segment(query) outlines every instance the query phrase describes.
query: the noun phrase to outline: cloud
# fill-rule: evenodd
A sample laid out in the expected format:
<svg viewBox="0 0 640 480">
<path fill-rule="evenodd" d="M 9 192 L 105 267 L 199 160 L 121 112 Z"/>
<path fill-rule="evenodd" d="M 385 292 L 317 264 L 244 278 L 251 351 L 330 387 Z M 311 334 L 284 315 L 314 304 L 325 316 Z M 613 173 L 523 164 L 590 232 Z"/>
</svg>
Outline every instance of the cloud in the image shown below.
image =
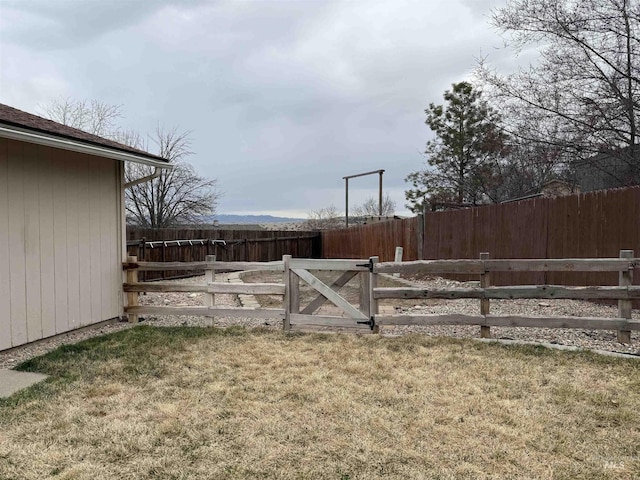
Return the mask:
<svg viewBox="0 0 640 480">
<path fill-rule="evenodd" d="M 496 35 L 487 27 L 485 15 L 493 2 L 462 0 L 429 3 L 422 0 L 366 1 L 185 1 L 3 0 L 0 4 L 0 92 L 4 102 L 32 111 L 36 105 L 62 97 L 92 98 L 124 106 L 123 126 L 143 132 L 153 130 L 157 122 L 193 131 L 194 166 L 201 175 L 216 178 L 225 192 L 221 212 L 306 211 L 343 202 L 343 175 L 385 168 L 385 185 L 401 210 L 405 175 L 422 166 L 421 152 L 430 133 L 424 124 L 424 110 L 430 102 L 441 102 L 443 90 L 471 75 L 475 56 L 496 43 Z M 377 184 L 363 181 L 363 192 L 354 190 L 354 203 L 376 193 Z"/>
<path fill-rule="evenodd" d="M 50 50 L 71 48 L 80 43 L 91 42 L 110 32 L 116 32 L 139 23 L 145 18 L 150 16 L 176 2 L 169 0 L 132 1 L 115 1 L 87 0 L 82 1 L 66 0 L 55 1 L 47 0 L 3 0 L 1 5 L 2 17 L 3 42 L 17 43 L 39 49 Z M 192 8 L 205 2 L 201 0 L 181 0 L 181 8 Z"/>
</svg>

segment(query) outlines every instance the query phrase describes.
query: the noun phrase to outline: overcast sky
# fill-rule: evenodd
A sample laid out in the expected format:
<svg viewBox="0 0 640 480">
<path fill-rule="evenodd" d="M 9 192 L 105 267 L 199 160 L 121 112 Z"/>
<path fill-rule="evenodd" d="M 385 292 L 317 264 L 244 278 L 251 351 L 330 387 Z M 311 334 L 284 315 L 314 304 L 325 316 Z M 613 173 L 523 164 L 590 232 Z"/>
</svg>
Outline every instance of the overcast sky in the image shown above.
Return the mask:
<svg viewBox="0 0 640 480">
<path fill-rule="evenodd" d="M 477 57 L 488 54 L 495 64 L 507 64 L 507 53 L 500 50 L 501 40 L 487 22 L 491 8 L 505 3 L 497 0 L 367 0 L 355 1 L 293 0 L 287 1 L 165 0 L 0 0 L 0 102 L 37 114 L 51 101 L 67 98 L 92 99 L 123 106 L 122 127 L 149 133 L 157 123 L 192 131 L 194 155 L 189 159 L 200 175 L 218 179 L 223 194 L 218 213 L 265 213 L 306 218 L 309 211 L 333 204 L 344 210 L 344 176 L 384 168 L 384 190 L 397 202 L 397 213 L 406 213 L 404 195 L 406 175 L 424 166 L 423 148 L 429 137 L 424 110 L 430 102 L 442 103 L 442 93 L 454 83 L 470 78 Z M 350 203 L 355 204 L 377 194 L 377 176 L 357 178 L 350 182 Z"/>
</svg>

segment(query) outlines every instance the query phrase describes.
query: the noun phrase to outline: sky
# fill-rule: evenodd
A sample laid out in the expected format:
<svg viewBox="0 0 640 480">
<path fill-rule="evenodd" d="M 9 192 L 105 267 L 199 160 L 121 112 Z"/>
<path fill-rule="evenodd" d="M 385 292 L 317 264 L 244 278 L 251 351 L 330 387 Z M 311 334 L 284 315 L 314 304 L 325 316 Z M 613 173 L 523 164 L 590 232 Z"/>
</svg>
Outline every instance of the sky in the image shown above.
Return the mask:
<svg viewBox="0 0 640 480">
<path fill-rule="evenodd" d="M 492 8 L 503 6 L 504 1 L 490 0 L 252 0 L 0 0 L 0 102 L 39 115 L 48 104 L 68 98 L 94 100 L 122 107 L 121 127 L 143 133 L 152 132 L 158 124 L 190 131 L 194 154 L 188 160 L 201 176 L 217 179 L 222 194 L 217 211 L 224 214 L 266 214 L 307 218 L 309 212 L 333 205 L 345 211 L 345 176 L 384 168 L 383 189 L 396 203 L 396 214 L 410 215 L 405 206 L 406 175 L 424 167 L 423 150 L 431 135 L 424 122 L 428 103 L 442 103 L 442 94 L 455 82 L 471 79 L 478 58 L 486 56 L 498 68 L 507 68 L 514 60 L 488 19 Z M 349 181 L 349 205 L 361 204 L 369 197 L 377 197 L 378 177 L 374 174 Z"/>
</svg>

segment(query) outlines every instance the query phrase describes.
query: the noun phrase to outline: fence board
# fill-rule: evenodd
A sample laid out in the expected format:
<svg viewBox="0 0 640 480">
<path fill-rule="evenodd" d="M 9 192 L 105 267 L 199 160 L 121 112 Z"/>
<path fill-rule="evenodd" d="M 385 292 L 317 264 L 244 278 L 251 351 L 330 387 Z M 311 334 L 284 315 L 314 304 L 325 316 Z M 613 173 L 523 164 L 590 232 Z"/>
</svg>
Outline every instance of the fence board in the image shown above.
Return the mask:
<svg viewBox="0 0 640 480">
<path fill-rule="evenodd" d="M 384 261 L 393 261 L 395 254 L 395 250 L 397 246 L 403 247 L 404 258 L 408 260 L 418 260 L 417 243 L 417 217 L 407 219 L 393 220 L 368 225 L 354 226 L 339 230 L 325 231 L 321 232 L 322 258 L 368 258 L 372 256 L 379 256 Z"/>
<path fill-rule="evenodd" d="M 562 328 L 576 328 L 594 330 L 614 330 L 618 329 L 633 330 L 640 330 L 640 321 L 620 318 L 576 317 L 549 317 L 494 315 L 465 315 L 459 314 L 441 315 L 434 314 L 430 315 L 375 315 L 375 323 L 381 325 L 413 325 L 417 326 L 440 325 L 469 325 L 515 327 Z"/>
<path fill-rule="evenodd" d="M 363 330 L 371 330 L 370 326 L 365 324 L 358 324 L 357 321 L 370 320 L 367 318 L 360 320 L 354 318 L 320 315 L 291 314 L 291 324 L 292 326 L 296 325 L 300 327 L 309 326 L 342 327 Z"/>
<path fill-rule="evenodd" d="M 162 293 L 171 292 L 192 292 L 222 294 L 272 295 L 284 295 L 285 291 L 285 284 L 268 283 L 252 284 L 250 283 L 246 284 L 226 283 L 226 282 L 202 284 L 178 284 L 170 282 L 140 282 L 136 283 L 126 283 L 122 286 L 125 292 L 158 292 Z"/>
<path fill-rule="evenodd" d="M 263 318 L 271 318 L 282 319 L 284 316 L 284 309 L 271 309 L 265 308 L 257 309 L 242 307 L 229 308 L 219 307 L 198 306 L 184 307 L 150 306 L 136 306 L 132 307 L 125 307 L 125 313 L 140 315 L 146 314 L 157 315 L 176 315 L 216 317 Z"/>
<path fill-rule="evenodd" d="M 618 299 L 627 300 L 640 298 L 640 287 L 601 286 L 569 287 L 547 285 L 535 286 L 525 285 L 523 286 L 510 286 L 479 288 L 464 288 L 430 289 L 408 287 L 400 288 L 377 288 L 373 290 L 374 298 L 380 299 L 389 298 L 412 298 L 416 299 L 427 298 L 450 299 L 470 298 L 483 299 L 578 299 L 582 300 L 601 299 Z"/>
<path fill-rule="evenodd" d="M 286 254 L 303 258 L 317 258 L 321 256 L 320 236 L 319 232 L 304 231 L 239 230 L 214 228 L 187 228 L 149 229 L 127 226 L 128 251 L 130 255 L 136 255 L 140 261 L 161 262 L 195 262 L 205 260 L 207 255 L 216 255 L 217 260 L 224 262 L 238 262 L 242 261 L 263 262 L 279 260 Z M 133 245 L 134 240 L 139 242 L 143 239 L 149 241 L 168 241 L 196 239 L 224 240 L 226 245 L 207 242 L 201 244 L 174 246 L 157 245 L 152 248 L 141 243 Z M 145 280 L 180 277 L 203 273 L 203 271 L 189 272 L 176 270 L 145 272 L 141 278 Z"/>
<path fill-rule="evenodd" d="M 205 261 L 195 262 L 148 262 L 140 261 L 133 264 L 137 268 L 142 271 L 166 271 L 167 269 L 185 271 L 194 271 L 207 269 L 233 271 L 255 270 L 274 271 L 283 271 L 283 262 L 209 262 Z M 125 263 L 124 267 L 127 268 L 129 265 Z"/>
<path fill-rule="evenodd" d="M 479 274 L 484 273 L 485 269 L 483 261 L 479 260 L 474 261 L 464 260 L 425 260 L 421 261 L 404 262 L 400 263 L 390 262 L 375 264 L 373 269 L 374 273 L 394 273 L 417 274 L 451 274 L 455 273 L 474 274 Z"/>
</svg>

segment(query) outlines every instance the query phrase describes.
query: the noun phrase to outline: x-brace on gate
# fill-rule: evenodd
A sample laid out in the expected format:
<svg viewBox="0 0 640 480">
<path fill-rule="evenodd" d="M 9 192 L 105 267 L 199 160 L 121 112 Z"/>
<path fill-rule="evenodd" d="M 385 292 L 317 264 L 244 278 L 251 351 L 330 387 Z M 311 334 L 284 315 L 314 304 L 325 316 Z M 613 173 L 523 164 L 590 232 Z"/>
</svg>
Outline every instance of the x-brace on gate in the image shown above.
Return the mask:
<svg viewBox="0 0 640 480">
<path fill-rule="evenodd" d="M 285 305 L 285 330 L 298 329 L 316 329 L 320 327 L 329 327 L 360 331 L 364 333 L 377 332 L 374 316 L 377 312 L 377 300 L 373 299 L 372 290 L 375 286 L 376 278 L 372 272 L 374 263 L 378 263 L 378 257 L 372 257 L 368 260 L 342 260 L 296 259 L 286 255 L 284 259 Z M 355 307 L 338 292 L 355 276 L 359 276 L 360 283 L 359 308 Z M 306 283 L 317 292 L 317 296 L 307 305 L 301 308 L 300 301 L 300 279 Z M 338 271 L 343 273 L 330 284 L 325 283 L 310 271 Z M 314 313 L 328 301 L 341 310 L 342 316 L 332 315 L 320 315 Z"/>
</svg>

